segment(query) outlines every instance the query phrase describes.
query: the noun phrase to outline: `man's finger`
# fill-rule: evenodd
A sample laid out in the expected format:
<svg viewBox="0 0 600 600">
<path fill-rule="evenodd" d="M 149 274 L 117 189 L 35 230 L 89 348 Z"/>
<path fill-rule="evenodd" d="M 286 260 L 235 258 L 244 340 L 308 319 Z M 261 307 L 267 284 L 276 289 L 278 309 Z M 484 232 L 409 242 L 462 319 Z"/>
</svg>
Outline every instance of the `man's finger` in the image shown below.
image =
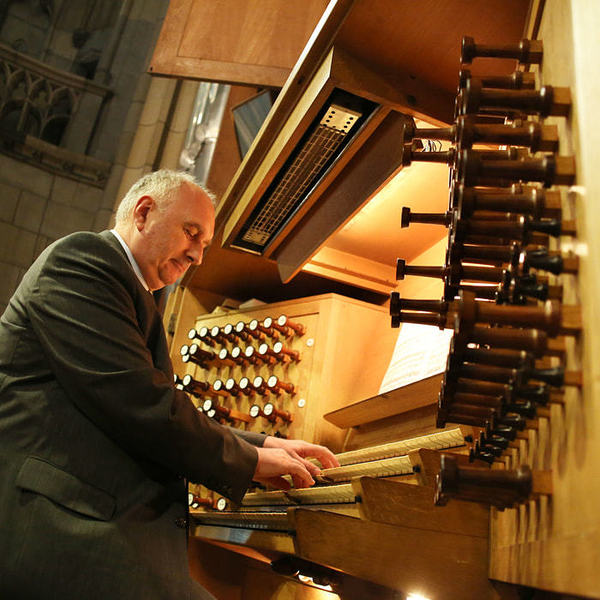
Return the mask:
<svg viewBox="0 0 600 600">
<path fill-rule="evenodd" d="M 305 488 L 310 487 L 313 483 L 309 483 L 307 479 L 303 478 L 298 475 L 294 474 L 291 475 L 291 476 L 294 483 L 294 487 L 297 488 Z"/>
<path fill-rule="evenodd" d="M 296 487 L 308 487 L 314 485 L 315 482 L 310 473 L 299 460 L 295 460 L 291 462 L 290 470 L 290 474 L 293 480 Z"/>
<path fill-rule="evenodd" d="M 313 478 L 317 477 L 321 474 L 321 470 L 318 466 L 311 462 L 305 459 L 302 458 L 300 459 Z"/>
<path fill-rule="evenodd" d="M 323 468 L 330 468 L 339 467 L 340 465 L 337 459 L 333 453 L 326 447 L 317 445 L 313 445 L 310 454 L 319 460 Z"/>
<path fill-rule="evenodd" d="M 318 466 L 304 458 L 296 452 L 292 450 L 291 456 L 304 465 L 304 466 L 309 472 L 313 478 L 321 474 L 321 470 Z"/>
</svg>

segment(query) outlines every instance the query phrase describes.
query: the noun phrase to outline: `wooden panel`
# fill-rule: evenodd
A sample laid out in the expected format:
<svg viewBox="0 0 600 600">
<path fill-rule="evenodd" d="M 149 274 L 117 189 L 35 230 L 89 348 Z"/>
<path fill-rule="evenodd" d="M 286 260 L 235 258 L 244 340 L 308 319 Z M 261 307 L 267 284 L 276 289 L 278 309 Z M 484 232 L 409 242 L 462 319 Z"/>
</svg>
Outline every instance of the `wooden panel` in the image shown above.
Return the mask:
<svg viewBox="0 0 600 600">
<path fill-rule="evenodd" d="M 492 555 L 494 563 L 490 575 L 498 580 L 532 586 L 543 589 L 577 595 L 577 597 L 600 598 L 597 586 L 598 576 L 598 566 L 600 559 L 600 532 L 594 530 L 571 537 L 554 537 L 544 540 L 528 541 L 494 549 Z M 529 508 L 528 513 L 534 512 Z"/>
<path fill-rule="evenodd" d="M 498 594 L 487 577 L 487 542 L 485 538 L 430 531 L 408 527 L 387 525 L 324 512 L 298 509 L 294 511 L 296 530 L 296 547 L 298 555 L 309 560 L 333 567 L 373 582 L 400 590 L 405 594 L 416 593 L 438 600 L 462 600 L 466 597 L 482 599 L 506 597 Z"/>
<path fill-rule="evenodd" d="M 553 246 L 563 250 L 572 249 L 580 256 L 580 276 L 561 275 L 565 304 L 582 303 L 584 334 L 578 339 L 569 339 L 565 361 L 566 369 L 583 369 L 585 387 L 581 391 L 567 387 L 564 392 L 564 406 L 552 405 L 549 420 L 540 419 L 540 427 L 528 436 L 506 461 L 509 467 L 525 463 L 536 469 L 551 469 L 554 491 L 551 497 L 543 496 L 503 512 L 493 511 L 490 576 L 502 580 L 558 592 L 600 599 L 600 572 L 597 567 L 599 556 L 600 512 L 597 505 L 600 492 L 600 429 L 600 363 L 600 338 L 595 329 L 600 313 L 600 241 L 597 230 L 599 214 L 597 199 L 600 189 L 600 177 L 598 173 L 598 151 L 600 135 L 596 122 L 599 108 L 600 86 L 596 66 L 590 57 L 600 54 L 600 46 L 596 29 L 600 19 L 600 5 L 594 1 L 545 0 L 540 22 L 538 37 L 544 41 L 544 57 L 539 77 L 542 84 L 570 87 L 573 97 L 572 114 L 566 119 L 547 119 L 559 127 L 561 155 L 575 154 L 577 162 L 577 186 L 562 190 L 564 219 L 577 219 L 578 239 L 563 238 Z M 536 30 L 537 15 L 532 13 L 531 30 Z"/>
<path fill-rule="evenodd" d="M 352 404 L 338 410 L 325 414 L 324 418 L 339 427 L 344 428 L 353 427 L 413 410 L 427 405 L 436 404 L 441 382 L 442 375 L 435 375 L 428 378 Z"/>
<path fill-rule="evenodd" d="M 191 536 L 203 539 L 252 548 L 260 551 L 288 553 L 294 553 L 294 544 L 291 534 L 254 529 L 250 529 L 205 525 L 194 525 L 190 532 Z"/>
<path fill-rule="evenodd" d="M 343 450 L 351 450 L 421 435 L 439 431 L 436 426 L 437 405 L 432 404 L 411 411 L 362 425 L 351 429 Z"/>
<path fill-rule="evenodd" d="M 248 562 L 244 557 L 195 538 L 190 538 L 188 545 L 188 554 L 190 569 L 190 575 L 211 593 L 220 600 L 241 600 L 246 567 Z"/>
<path fill-rule="evenodd" d="M 373 65 L 385 65 L 389 72 L 407 74 L 412 82 L 433 83 L 440 89 L 453 93 L 457 85 L 460 45 L 463 34 L 472 36 L 478 41 L 493 44 L 515 43 L 521 38 L 530 0 L 487 0 L 483 2 L 473 2 L 469 0 L 382 0 L 359 0 L 346 21 L 336 40 L 351 52 L 357 52 Z M 485 61 L 473 64 L 474 73 L 507 73 L 514 69 L 515 61 L 503 60 Z M 415 101 L 417 105 L 424 100 L 415 92 Z"/>
<path fill-rule="evenodd" d="M 384 265 L 391 270 L 394 287 L 398 285 L 401 291 L 412 280 L 421 284 L 426 282 L 421 278 L 408 277 L 402 282 L 395 281 L 395 266 L 397 257 L 423 265 L 420 256 L 426 248 L 430 248 L 440 242 L 440 250 L 434 261 L 427 264 L 442 265 L 447 243 L 447 232 L 446 227 L 414 224 L 407 228 L 400 228 L 400 208 L 407 205 L 413 212 L 445 212 L 448 206 L 448 167 L 443 164 L 416 162 L 401 171 L 347 223 L 327 240 L 326 245 L 309 261 L 308 266 L 326 252 L 341 252 L 357 261 L 369 259 L 374 262 Z M 418 289 L 421 298 L 427 296 L 427 290 Z M 441 296 L 441 288 L 430 297 Z M 344 265 L 351 261 L 338 260 L 339 264 Z M 365 273 L 371 273 L 373 269 L 366 269 Z M 434 283 L 441 280 L 429 279 Z M 410 292 L 407 297 L 413 297 Z"/>
<path fill-rule="evenodd" d="M 327 0 L 304 0 L 301 5 L 283 0 L 261 0 L 260 11 L 254 3 L 249 3 L 244 0 L 171 0 L 170 4 L 150 66 L 151 73 L 164 75 L 263 86 L 281 87 L 284 83 L 327 5 Z"/>
<path fill-rule="evenodd" d="M 274 600 L 339 600 L 336 594 L 303 585 L 299 582 L 288 577 L 286 578 L 273 572 L 268 572 L 263 569 L 249 569 L 246 574 L 243 596 L 243 600 L 264 600 L 268 598 Z"/>
<path fill-rule="evenodd" d="M 387 295 L 395 288 L 395 269 L 392 263 L 386 264 L 367 259 L 357 255 L 323 247 L 303 267 L 304 272 L 313 273 L 327 278 L 372 290 L 376 290 Z"/>
<path fill-rule="evenodd" d="M 344 283 L 326 279 L 310 273 L 300 273 L 291 283 L 283 284 L 279 276 L 276 263 L 261 257 L 237 251 L 232 251 L 220 247 L 220 235 L 217 234 L 201 265 L 196 268 L 190 268 L 183 283 L 197 290 L 207 289 L 224 296 L 244 300 L 255 297 L 267 302 L 274 302 L 327 293 L 335 293 L 382 305 L 386 299 L 385 295 L 370 290 L 362 289 Z"/>
<path fill-rule="evenodd" d="M 427 530 L 438 531 L 488 538 L 489 522 L 489 508 L 478 504 L 458 501 L 449 503 L 445 506 L 435 506 L 433 488 L 382 479 L 362 477 L 354 484 L 357 494 L 361 499 L 361 517 L 373 521 Z"/>
</svg>

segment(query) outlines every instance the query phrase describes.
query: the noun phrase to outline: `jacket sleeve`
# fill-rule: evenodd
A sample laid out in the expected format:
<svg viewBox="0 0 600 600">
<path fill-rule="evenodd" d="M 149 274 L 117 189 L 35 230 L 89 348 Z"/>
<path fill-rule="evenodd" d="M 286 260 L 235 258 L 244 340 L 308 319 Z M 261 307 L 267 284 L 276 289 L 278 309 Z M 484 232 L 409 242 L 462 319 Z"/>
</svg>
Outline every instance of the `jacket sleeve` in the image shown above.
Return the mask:
<svg viewBox="0 0 600 600">
<path fill-rule="evenodd" d="M 172 472 L 204 485 L 238 502 L 250 484 L 257 462 L 257 451 L 251 444 L 197 411 L 185 393 L 177 390 L 164 372 L 156 367 L 136 310 L 135 295 L 143 293 L 129 266 L 118 252 L 96 234 L 75 234 L 59 242 L 46 259 L 32 288 L 27 310 L 34 330 L 58 381 L 70 400 L 93 422 L 129 454 L 142 456 L 164 466 Z M 160 335 L 165 336 L 160 324 Z"/>
</svg>

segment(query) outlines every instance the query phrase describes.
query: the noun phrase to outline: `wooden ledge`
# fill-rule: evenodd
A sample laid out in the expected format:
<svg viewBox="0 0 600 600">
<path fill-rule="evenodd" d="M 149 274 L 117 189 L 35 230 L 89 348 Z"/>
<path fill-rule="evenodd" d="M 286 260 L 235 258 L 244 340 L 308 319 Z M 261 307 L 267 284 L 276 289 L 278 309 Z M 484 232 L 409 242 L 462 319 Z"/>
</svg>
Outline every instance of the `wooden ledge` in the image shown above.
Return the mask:
<svg viewBox="0 0 600 600">
<path fill-rule="evenodd" d="M 342 429 L 354 427 L 407 412 L 419 408 L 436 404 L 443 374 L 438 374 L 405 386 L 400 387 L 390 391 L 355 403 L 328 413 L 324 415 L 325 419 Z"/>
</svg>

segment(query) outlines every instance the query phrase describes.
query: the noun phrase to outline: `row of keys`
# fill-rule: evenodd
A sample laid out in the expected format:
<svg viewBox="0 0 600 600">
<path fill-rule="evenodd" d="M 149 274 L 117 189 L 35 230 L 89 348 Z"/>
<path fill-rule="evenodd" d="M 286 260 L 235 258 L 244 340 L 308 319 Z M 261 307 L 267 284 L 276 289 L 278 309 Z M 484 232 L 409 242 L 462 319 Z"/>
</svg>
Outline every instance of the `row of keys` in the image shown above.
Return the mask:
<svg viewBox="0 0 600 600">
<path fill-rule="evenodd" d="M 211 384 L 206 381 L 199 381 L 194 379 L 190 374 L 186 374 L 182 379 L 175 375 L 174 378 L 175 385 L 179 386 L 185 391 L 197 397 L 202 397 L 209 395 L 228 397 L 248 396 L 272 394 L 279 395 L 285 392 L 293 396 L 296 392 L 296 388 L 293 384 L 286 382 L 280 380 L 276 375 L 272 375 L 265 379 L 261 376 L 254 377 L 252 381 L 247 377 L 242 377 L 237 383 L 234 378 L 228 378 L 227 380 L 217 379 Z"/>
<path fill-rule="evenodd" d="M 235 325 L 229 323 L 222 327 L 216 326 L 210 328 L 205 326 L 198 329 L 193 328 L 188 331 L 188 338 L 192 341 L 196 340 L 213 347 L 218 343 L 223 344 L 229 343 L 237 344 L 241 342 L 254 340 L 263 341 L 268 337 L 277 341 L 280 337 L 290 338 L 295 335 L 300 336 L 304 335 L 306 329 L 303 325 L 289 321 L 286 315 L 280 315 L 277 320 L 267 316 L 261 323 L 256 318 L 247 323 L 240 321 Z"/>
<path fill-rule="evenodd" d="M 272 402 L 267 402 L 262 408 L 257 404 L 253 404 L 248 413 L 243 412 L 226 406 L 220 405 L 212 398 L 205 398 L 201 406 L 197 407 L 199 411 L 204 413 L 209 417 L 221 421 L 225 421 L 232 424 L 249 423 L 260 416 L 272 423 L 277 423 L 279 420 L 290 424 L 293 420 L 293 416 L 290 412 L 276 408 Z"/>
<path fill-rule="evenodd" d="M 266 343 L 262 343 L 257 347 L 250 344 L 243 349 L 239 346 L 234 346 L 230 351 L 226 348 L 220 349 L 218 353 L 203 349 L 198 344 L 184 345 L 179 349 L 183 363 L 192 362 L 203 368 L 214 366 L 216 367 L 227 366 L 233 367 L 238 366 L 258 365 L 262 364 L 271 365 L 278 363 L 300 362 L 300 352 L 291 348 L 284 346 L 280 340 L 271 347 Z"/>
<path fill-rule="evenodd" d="M 235 421 L 251 422 L 251 420 L 261 416 L 271 422 L 275 423 L 279 419 L 289 424 L 294 419 L 290 412 L 278 409 L 275 406 L 272 402 L 267 402 L 262 408 L 257 404 L 252 405 L 248 413 L 245 413 L 217 404 L 213 398 L 206 398 L 203 402 L 201 408 L 209 416 L 213 416 L 212 411 L 216 414 L 228 420 Z"/>
</svg>

